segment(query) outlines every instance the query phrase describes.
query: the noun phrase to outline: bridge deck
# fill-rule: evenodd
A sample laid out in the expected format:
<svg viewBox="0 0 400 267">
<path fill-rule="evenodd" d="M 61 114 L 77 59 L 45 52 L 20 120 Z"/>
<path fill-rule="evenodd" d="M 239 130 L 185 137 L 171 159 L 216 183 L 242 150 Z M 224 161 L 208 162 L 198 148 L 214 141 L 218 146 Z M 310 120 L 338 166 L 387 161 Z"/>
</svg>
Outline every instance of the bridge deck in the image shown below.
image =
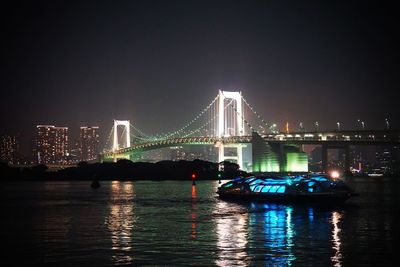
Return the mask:
<svg viewBox="0 0 400 267">
<path fill-rule="evenodd" d="M 340 131 L 318 132 L 302 132 L 286 134 L 287 133 L 269 134 L 262 136 L 265 141 L 273 143 L 280 143 L 295 144 L 299 145 L 306 144 L 318 145 L 325 144 L 329 146 L 337 146 L 339 147 L 347 145 L 400 145 L 400 130 L 378 130 L 374 131 Z M 135 151 L 140 152 L 166 147 L 181 145 L 215 145 L 219 143 L 225 144 L 252 143 L 252 136 L 232 136 L 223 138 L 215 137 L 194 137 L 174 138 L 162 140 L 155 140 L 134 145 L 130 147 L 119 149 L 115 151 L 111 151 L 103 154 L 103 157 L 110 157 L 114 155 L 121 155 L 134 153 Z"/>
</svg>

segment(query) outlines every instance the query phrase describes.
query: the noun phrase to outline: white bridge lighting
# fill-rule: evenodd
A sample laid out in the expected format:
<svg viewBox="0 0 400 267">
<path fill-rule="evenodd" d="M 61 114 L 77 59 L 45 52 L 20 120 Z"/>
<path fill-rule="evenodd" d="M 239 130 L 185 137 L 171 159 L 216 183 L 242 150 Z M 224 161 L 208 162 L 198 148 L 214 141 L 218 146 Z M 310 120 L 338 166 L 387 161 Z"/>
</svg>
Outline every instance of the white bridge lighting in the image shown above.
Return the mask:
<svg viewBox="0 0 400 267">
<path fill-rule="evenodd" d="M 124 131 L 126 138 L 125 137 L 126 144 L 125 142 L 125 147 L 129 147 L 131 146 L 130 141 L 130 121 L 128 120 L 114 120 L 114 125 L 113 130 L 114 128 L 113 135 L 113 145 L 112 149 L 113 151 L 117 151 L 119 149 L 118 132 L 118 126 L 120 126 L 120 125 L 125 127 Z"/>
</svg>

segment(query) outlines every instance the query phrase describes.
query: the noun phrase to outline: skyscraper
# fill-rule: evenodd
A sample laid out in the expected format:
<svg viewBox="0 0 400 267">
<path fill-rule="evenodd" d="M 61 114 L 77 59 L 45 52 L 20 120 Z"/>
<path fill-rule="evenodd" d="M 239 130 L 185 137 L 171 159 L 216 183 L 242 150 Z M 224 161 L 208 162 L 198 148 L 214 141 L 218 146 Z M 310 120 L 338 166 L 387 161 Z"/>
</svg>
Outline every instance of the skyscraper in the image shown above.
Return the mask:
<svg viewBox="0 0 400 267">
<path fill-rule="evenodd" d="M 61 164 L 66 163 L 68 154 L 68 127 L 58 127 L 51 125 L 37 125 L 37 134 L 35 152 L 34 158 L 35 162 L 43 164 Z"/>
<path fill-rule="evenodd" d="M 399 160 L 398 156 L 399 154 L 399 150 L 397 146 L 388 147 L 386 146 L 382 146 L 380 147 L 376 147 L 375 158 L 375 165 L 374 163 L 375 170 L 379 169 L 385 174 L 391 174 L 398 173 Z"/>
<path fill-rule="evenodd" d="M 81 127 L 80 126 L 80 131 L 78 144 L 80 156 L 80 160 L 84 161 L 95 160 L 98 156 L 100 151 L 99 150 L 99 127 L 95 126 L 91 127 L 85 126 Z"/>
<path fill-rule="evenodd" d="M 18 152 L 19 150 L 19 144 L 16 136 L 12 135 L 2 135 L 0 139 L 0 160 L 4 162 L 6 162 L 10 164 L 18 164 L 19 158 Z"/>
</svg>

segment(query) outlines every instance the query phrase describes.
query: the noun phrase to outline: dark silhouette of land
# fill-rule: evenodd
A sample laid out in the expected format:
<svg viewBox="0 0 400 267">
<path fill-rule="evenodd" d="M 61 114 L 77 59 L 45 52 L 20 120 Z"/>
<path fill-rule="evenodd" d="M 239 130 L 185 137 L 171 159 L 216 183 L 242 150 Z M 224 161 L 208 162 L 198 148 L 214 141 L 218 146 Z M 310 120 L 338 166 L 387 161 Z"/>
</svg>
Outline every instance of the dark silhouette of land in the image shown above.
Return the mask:
<svg viewBox="0 0 400 267">
<path fill-rule="evenodd" d="M 69 167 L 55 171 L 49 171 L 48 167 L 42 164 L 31 167 L 27 167 L 21 168 L 11 167 L 4 163 L 0 163 L 0 176 L 2 180 L 12 181 L 27 180 L 35 181 L 46 180 L 122 180 L 192 180 L 192 175 L 197 180 L 209 180 L 230 179 L 239 176 L 246 176 L 250 174 L 240 170 L 238 165 L 230 162 L 214 163 L 200 160 L 186 161 L 161 161 L 156 163 L 138 162 L 135 163 L 129 160 L 122 159 L 114 163 L 110 162 L 104 163 L 96 163 L 90 164 L 86 162 L 79 162 L 76 167 Z M 220 170 L 221 165 L 223 170 Z"/>
</svg>

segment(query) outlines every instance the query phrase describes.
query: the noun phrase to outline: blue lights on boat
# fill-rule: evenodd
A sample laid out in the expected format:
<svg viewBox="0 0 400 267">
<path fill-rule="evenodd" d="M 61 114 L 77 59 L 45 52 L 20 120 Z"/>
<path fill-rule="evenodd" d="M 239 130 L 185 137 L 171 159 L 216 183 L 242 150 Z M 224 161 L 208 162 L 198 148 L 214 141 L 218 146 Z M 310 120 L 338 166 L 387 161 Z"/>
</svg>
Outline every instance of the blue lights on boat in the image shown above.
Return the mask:
<svg viewBox="0 0 400 267">
<path fill-rule="evenodd" d="M 218 193 L 221 197 L 246 198 L 250 199 L 255 197 L 264 198 L 272 197 L 283 200 L 288 199 L 312 198 L 314 195 L 320 199 L 323 198 L 330 200 L 332 199 L 345 200 L 350 197 L 358 195 L 342 181 L 338 180 L 332 180 L 330 177 L 322 175 L 307 175 L 287 176 L 255 176 L 240 178 L 236 178 L 232 181 L 225 183 L 218 188 Z"/>
<path fill-rule="evenodd" d="M 286 187 L 287 186 L 280 186 L 278 190 L 277 189 L 277 193 L 285 193 Z"/>
<path fill-rule="evenodd" d="M 265 178 L 259 179 L 253 178 L 249 178 L 242 181 L 245 183 L 249 184 L 250 189 L 252 192 L 271 193 L 285 193 L 287 184 L 288 185 L 292 185 L 292 181 L 289 179 L 281 180 L 283 179 Z"/>
<path fill-rule="evenodd" d="M 322 200 L 328 202 L 344 201 L 353 196 L 359 195 L 342 181 L 338 180 L 331 180 L 328 176 L 320 175 L 307 175 L 287 176 L 254 176 L 241 178 L 237 178 L 220 186 L 217 192 L 221 198 L 230 199 L 247 199 L 287 201 L 310 201 Z"/>
</svg>

